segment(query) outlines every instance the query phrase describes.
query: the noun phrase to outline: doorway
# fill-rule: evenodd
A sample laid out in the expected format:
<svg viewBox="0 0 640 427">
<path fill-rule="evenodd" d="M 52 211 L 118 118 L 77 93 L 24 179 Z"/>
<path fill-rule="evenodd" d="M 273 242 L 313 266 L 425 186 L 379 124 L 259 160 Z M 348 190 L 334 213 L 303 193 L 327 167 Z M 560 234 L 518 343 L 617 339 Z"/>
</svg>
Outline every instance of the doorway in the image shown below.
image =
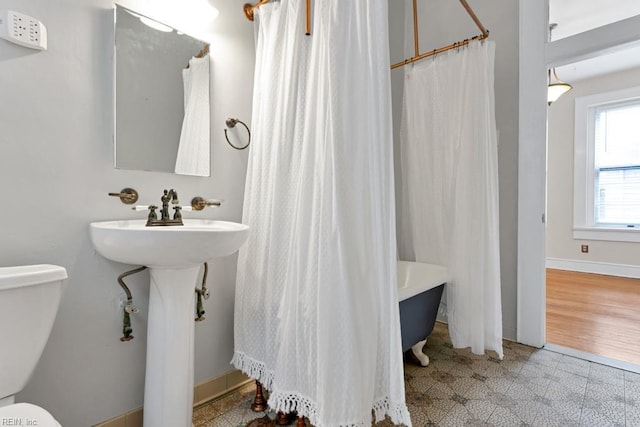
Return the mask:
<svg viewBox="0 0 640 427">
<path fill-rule="evenodd" d="M 640 236 L 635 229 L 640 217 L 640 178 L 640 151 L 635 136 L 640 130 L 640 48 L 629 48 L 556 68 L 556 74 L 574 87 L 548 107 L 547 166 L 546 288 L 546 343 L 640 366 L 640 309 Z"/>
<path fill-rule="evenodd" d="M 547 132 L 546 75 L 547 67 L 555 67 L 596 56 L 605 52 L 611 52 L 638 42 L 640 38 L 640 15 L 549 43 L 543 42 L 548 36 L 548 3 L 535 0 L 520 0 L 520 56 L 519 121 L 518 244 L 518 341 L 541 348 L 545 343 L 546 290 L 545 286 L 546 182 L 546 142 Z"/>
</svg>

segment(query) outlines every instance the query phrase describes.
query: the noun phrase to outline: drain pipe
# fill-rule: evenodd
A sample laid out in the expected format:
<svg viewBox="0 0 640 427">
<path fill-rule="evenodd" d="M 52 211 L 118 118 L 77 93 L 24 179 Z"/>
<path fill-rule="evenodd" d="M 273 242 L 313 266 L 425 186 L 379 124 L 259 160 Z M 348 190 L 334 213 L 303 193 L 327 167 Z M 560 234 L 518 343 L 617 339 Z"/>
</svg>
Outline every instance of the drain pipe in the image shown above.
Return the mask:
<svg viewBox="0 0 640 427">
<path fill-rule="evenodd" d="M 133 305 L 133 298 L 128 286 L 124 283 L 123 279 L 128 276 L 138 273 L 146 269 L 147 267 L 143 266 L 123 273 L 117 277 L 117 281 L 127 295 L 127 301 L 123 309 L 123 335 L 120 339 L 120 341 L 124 342 L 132 340 L 134 337 L 131 335 L 133 331 L 131 324 L 130 314 L 134 314 L 139 312 L 139 309 Z"/>
<path fill-rule="evenodd" d="M 205 320 L 204 316 L 205 312 L 203 305 L 202 299 L 208 300 L 210 296 L 210 293 L 206 285 L 206 283 L 208 272 L 208 264 L 206 261 L 204 264 L 204 270 L 201 288 L 200 289 L 196 288 L 195 290 L 197 297 L 196 312 L 196 316 L 195 321 L 199 322 Z"/>
</svg>

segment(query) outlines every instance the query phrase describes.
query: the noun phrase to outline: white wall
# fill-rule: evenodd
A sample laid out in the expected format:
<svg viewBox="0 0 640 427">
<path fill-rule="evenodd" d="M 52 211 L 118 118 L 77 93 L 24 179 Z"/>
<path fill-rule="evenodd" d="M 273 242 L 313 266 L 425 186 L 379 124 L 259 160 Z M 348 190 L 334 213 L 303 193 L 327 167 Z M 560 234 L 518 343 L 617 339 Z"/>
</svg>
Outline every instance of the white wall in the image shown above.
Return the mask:
<svg viewBox="0 0 640 427">
<path fill-rule="evenodd" d="M 572 82 L 573 88 L 550 106 L 548 114 L 548 130 L 547 213 L 546 252 L 547 258 L 575 261 L 631 265 L 640 266 L 640 244 L 628 242 L 614 242 L 594 240 L 573 240 L 573 233 L 574 125 L 574 107 L 576 98 L 640 85 L 640 69 L 633 69 L 576 82 Z M 581 253 L 581 244 L 589 244 L 589 253 Z"/>
<path fill-rule="evenodd" d="M 142 405 L 143 395 L 148 278 L 147 272 L 127 279 L 141 312 L 133 318 L 134 341 L 120 343 L 122 317 L 117 303 L 122 294 L 115 277 L 131 267 L 105 260 L 95 252 L 89 239 L 88 226 L 90 221 L 144 217 L 144 212 L 133 212 L 107 193 L 131 186 L 140 191 L 140 203 L 158 202 L 164 188 L 177 188 L 183 203 L 197 195 L 225 199 L 224 206 L 201 213 L 184 213 L 185 217 L 204 217 L 240 221 L 247 153 L 231 149 L 223 138 L 224 120 L 231 116 L 250 123 L 254 54 L 252 25 L 243 18 L 240 0 L 212 0 L 221 12 L 214 24 L 216 36 L 210 51 L 213 59 L 212 152 L 212 177 L 202 178 L 159 173 L 118 170 L 113 169 L 112 124 L 112 59 L 113 55 L 112 0 L 3 0 L 1 7 L 29 14 L 43 21 L 49 32 L 49 49 L 41 53 L 0 40 L 0 174 L 4 184 L 2 219 L 0 223 L 0 266 L 47 263 L 64 266 L 70 274 L 52 335 L 31 381 L 16 400 L 33 402 L 48 409 L 66 427 L 86 427 Z M 211 262 L 209 280 L 212 297 L 206 304 L 207 320 L 196 325 L 196 383 L 229 371 L 233 345 L 232 317 L 235 274 L 235 256 Z M 25 311 L 24 316 L 35 316 L 39 313 Z M 172 251 L 171 246 L 158 251 Z"/>
<path fill-rule="evenodd" d="M 495 82 L 496 102 L 496 117 L 499 143 L 498 152 L 499 157 L 501 265 L 503 324 L 503 333 L 506 338 L 515 339 L 516 335 L 517 200 L 518 120 L 518 3 L 511 0 L 470 0 L 469 3 L 485 27 L 490 30 L 490 39 L 496 42 Z M 477 35 L 479 31 L 460 3 L 456 1 L 433 1 L 419 0 L 418 5 L 419 15 L 420 49 L 421 53 Z M 411 2 L 401 5 L 401 0 L 390 0 L 390 8 L 395 18 L 391 19 L 390 35 L 392 52 L 391 57 L 392 62 L 403 60 L 402 52 L 396 51 L 404 46 L 397 38 L 404 34 L 404 20 L 397 17 L 403 7 L 411 9 Z M 395 80 L 404 72 L 402 67 L 392 71 L 394 98 L 394 128 L 399 129 L 400 115 L 395 111 L 398 106 L 397 93 L 402 87 L 402 81 Z"/>
</svg>

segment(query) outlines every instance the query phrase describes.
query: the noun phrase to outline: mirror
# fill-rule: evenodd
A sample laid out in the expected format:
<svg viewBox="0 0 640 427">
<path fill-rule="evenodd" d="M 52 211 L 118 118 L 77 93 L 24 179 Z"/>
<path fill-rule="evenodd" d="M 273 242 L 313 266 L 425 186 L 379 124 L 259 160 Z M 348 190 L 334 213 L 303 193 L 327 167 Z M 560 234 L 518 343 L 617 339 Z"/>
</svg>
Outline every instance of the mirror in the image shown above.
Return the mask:
<svg viewBox="0 0 640 427">
<path fill-rule="evenodd" d="M 210 176 L 210 83 L 208 43 L 196 39 L 129 9 L 115 5 L 115 22 L 115 168 L 123 169 L 167 172 L 200 176 Z"/>
</svg>

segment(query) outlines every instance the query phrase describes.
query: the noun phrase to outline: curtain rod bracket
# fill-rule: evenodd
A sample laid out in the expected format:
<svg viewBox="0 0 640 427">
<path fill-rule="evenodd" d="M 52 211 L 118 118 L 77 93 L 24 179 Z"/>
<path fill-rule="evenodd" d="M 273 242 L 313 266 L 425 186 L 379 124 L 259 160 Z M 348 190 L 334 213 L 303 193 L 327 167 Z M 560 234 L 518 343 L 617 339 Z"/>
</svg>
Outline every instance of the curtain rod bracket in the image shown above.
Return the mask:
<svg viewBox="0 0 640 427">
<path fill-rule="evenodd" d="M 254 5 L 250 3 L 245 3 L 243 6 L 243 11 L 246 18 L 250 21 L 254 21 L 254 11 L 263 5 L 269 2 L 271 0 L 260 0 Z M 311 20 L 310 16 L 311 12 L 311 0 L 306 0 L 306 8 L 305 31 L 305 35 L 311 35 Z"/>
<path fill-rule="evenodd" d="M 269 0 L 261 0 L 253 6 L 251 3 L 245 3 L 243 6 L 243 11 L 245 15 L 246 18 L 250 21 L 254 21 L 254 11 L 261 6 L 269 2 Z"/>
</svg>

